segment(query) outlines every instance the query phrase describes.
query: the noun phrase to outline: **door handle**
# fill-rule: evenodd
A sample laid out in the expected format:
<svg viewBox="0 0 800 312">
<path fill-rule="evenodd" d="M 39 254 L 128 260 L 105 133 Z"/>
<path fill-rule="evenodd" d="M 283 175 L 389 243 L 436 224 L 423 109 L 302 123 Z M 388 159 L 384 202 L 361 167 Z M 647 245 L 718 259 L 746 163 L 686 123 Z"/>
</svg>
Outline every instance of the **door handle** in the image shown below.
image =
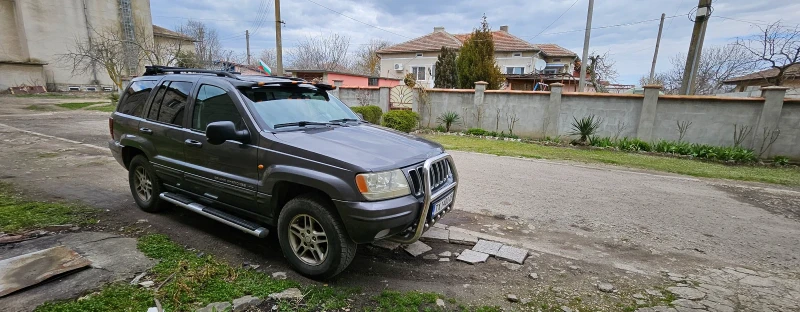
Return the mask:
<svg viewBox="0 0 800 312">
<path fill-rule="evenodd" d="M 143 128 L 139 128 L 139 132 L 140 132 L 144 134 L 151 134 L 154 132 L 151 129 L 142 127 Z"/>
<path fill-rule="evenodd" d="M 196 148 L 202 147 L 202 143 L 198 141 L 190 139 L 188 139 L 183 142 L 188 146 L 193 147 L 198 147 Z"/>
</svg>

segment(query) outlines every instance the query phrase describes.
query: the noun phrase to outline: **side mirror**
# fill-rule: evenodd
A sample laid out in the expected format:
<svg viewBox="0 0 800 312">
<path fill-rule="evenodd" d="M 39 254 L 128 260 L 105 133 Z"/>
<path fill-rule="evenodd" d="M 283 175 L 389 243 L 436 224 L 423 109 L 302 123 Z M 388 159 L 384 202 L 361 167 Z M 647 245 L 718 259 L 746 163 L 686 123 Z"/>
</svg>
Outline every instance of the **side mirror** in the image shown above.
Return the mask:
<svg viewBox="0 0 800 312">
<path fill-rule="evenodd" d="M 237 141 L 243 143 L 249 143 L 250 135 L 247 130 L 241 130 L 237 131 L 233 122 L 229 121 L 219 121 L 217 122 L 208 123 L 206 130 L 206 137 L 209 144 L 216 145 L 221 144 L 228 140 Z"/>
<path fill-rule="evenodd" d="M 356 113 L 356 114 L 361 120 L 365 120 L 363 114 L 361 113 Z"/>
</svg>

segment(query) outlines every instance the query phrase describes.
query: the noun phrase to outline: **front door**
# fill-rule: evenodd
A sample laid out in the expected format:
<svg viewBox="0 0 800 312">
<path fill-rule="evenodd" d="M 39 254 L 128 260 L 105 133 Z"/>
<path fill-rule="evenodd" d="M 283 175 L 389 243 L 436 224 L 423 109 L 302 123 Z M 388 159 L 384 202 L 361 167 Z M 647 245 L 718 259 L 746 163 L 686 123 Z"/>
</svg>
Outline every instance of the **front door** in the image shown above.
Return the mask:
<svg viewBox="0 0 800 312">
<path fill-rule="evenodd" d="M 239 209 L 255 213 L 257 207 L 256 198 L 256 189 L 258 182 L 257 154 L 256 141 L 249 144 L 244 144 L 240 142 L 228 141 L 218 145 L 213 145 L 207 142 L 205 135 L 206 126 L 211 122 L 222 121 L 232 121 L 237 126 L 237 130 L 247 129 L 247 125 L 242 118 L 242 114 L 232 98 L 224 88 L 210 83 L 200 85 L 192 109 L 189 130 L 186 134 L 184 149 L 188 166 L 185 177 L 189 190 L 208 199 L 214 200 Z M 257 138 L 257 134 L 250 137 Z"/>
</svg>

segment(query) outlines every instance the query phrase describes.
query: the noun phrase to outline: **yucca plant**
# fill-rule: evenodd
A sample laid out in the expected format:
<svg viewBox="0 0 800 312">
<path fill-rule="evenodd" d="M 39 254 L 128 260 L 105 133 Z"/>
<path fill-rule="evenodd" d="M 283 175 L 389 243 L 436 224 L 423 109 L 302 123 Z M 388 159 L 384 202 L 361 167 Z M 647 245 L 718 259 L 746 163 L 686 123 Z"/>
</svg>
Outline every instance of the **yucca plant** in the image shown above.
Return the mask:
<svg viewBox="0 0 800 312">
<path fill-rule="evenodd" d="M 460 115 L 455 112 L 449 111 L 444 113 L 437 118 L 437 122 L 444 125 L 446 132 L 449 132 L 452 125 L 458 123 L 460 120 Z"/>
<path fill-rule="evenodd" d="M 597 118 L 593 115 L 582 118 L 579 120 L 573 116 L 574 122 L 573 120 L 572 126 L 573 132 L 569 133 L 572 135 L 579 135 L 578 143 L 585 144 L 588 140 L 588 138 L 592 136 L 596 133 L 600 126 L 602 122 L 602 118 Z"/>
</svg>

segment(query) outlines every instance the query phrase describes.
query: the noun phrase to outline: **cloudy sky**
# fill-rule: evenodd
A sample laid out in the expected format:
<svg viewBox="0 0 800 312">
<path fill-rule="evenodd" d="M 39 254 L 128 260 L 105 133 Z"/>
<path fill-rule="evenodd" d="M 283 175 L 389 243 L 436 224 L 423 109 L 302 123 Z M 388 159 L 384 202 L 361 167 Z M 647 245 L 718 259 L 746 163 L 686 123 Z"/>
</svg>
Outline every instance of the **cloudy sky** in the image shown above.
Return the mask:
<svg viewBox="0 0 800 312">
<path fill-rule="evenodd" d="M 397 43 L 427 34 L 436 26 L 444 26 L 450 33 L 466 33 L 479 25 L 481 15 L 486 14 L 492 29 L 508 24 L 511 33 L 532 43 L 556 43 L 581 55 L 583 42 L 588 0 L 510 0 L 498 1 L 476 0 L 443 1 L 423 0 L 282 0 L 281 6 L 284 48 L 290 48 L 306 36 L 317 36 L 334 32 L 351 37 L 351 51 L 375 37 Z M 679 53 L 685 53 L 689 44 L 693 23 L 686 17 L 697 5 L 697 0 L 596 0 L 594 5 L 590 50 L 602 53 L 607 51 L 616 63 L 619 74 L 617 82 L 635 84 L 641 76 L 649 73 L 658 29 L 658 20 L 661 13 L 667 14 L 656 71 L 665 71 L 670 65 L 669 59 Z M 206 0 L 150 0 L 154 24 L 173 29 L 190 18 L 202 21 L 218 30 L 224 47 L 236 51 L 245 51 L 244 31 L 251 30 L 251 51 L 255 56 L 263 49 L 275 49 L 274 0 L 246 0 L 228 1 Z M 725 44 L 758 31 L 757 26 L 781 20 L 790 25 L 800 22 L 800 0 L 713 0 L 713 13 L 707 29 L 705 46 Z"/>
</svg>

